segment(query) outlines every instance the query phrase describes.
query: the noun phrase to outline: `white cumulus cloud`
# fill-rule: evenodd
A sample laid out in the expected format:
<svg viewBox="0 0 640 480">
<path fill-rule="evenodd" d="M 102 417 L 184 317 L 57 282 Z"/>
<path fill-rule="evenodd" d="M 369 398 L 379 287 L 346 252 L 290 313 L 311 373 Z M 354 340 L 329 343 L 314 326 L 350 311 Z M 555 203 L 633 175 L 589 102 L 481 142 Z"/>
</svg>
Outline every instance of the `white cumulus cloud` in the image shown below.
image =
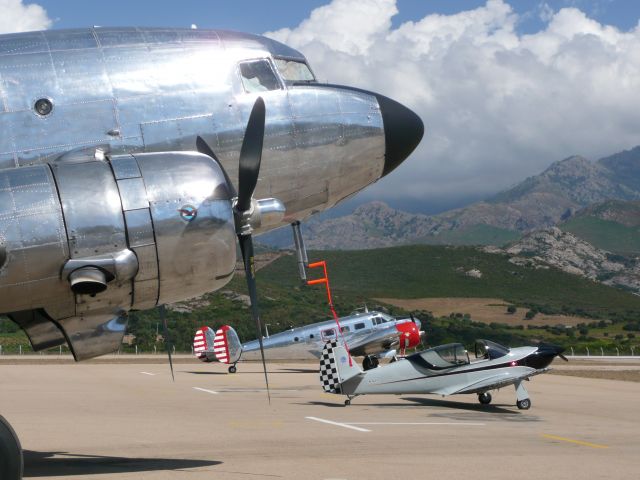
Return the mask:
<svg viewBox="0 0 640 480">
<path fill-rule="evenodd" d="M 390 96 L 415 110 L 425 122 L 426 136 L 415 154 L 392 174 L 369 189 L 366 196 L 398 200 L 412 198 L 423 200 L 490 194 L 543 170 L 550 162 L 575 154 L 596 158 L 640 144 L 640 27 L 626 32 L 598 22 L 576 8 L 544 9 L 544 28 L 533 34 L 520 34 L 517 29 L 520 17 L 505 0 L 488 0 L 484 6 L 450 15 L 430 15 L 394 28 L 390 20 L 399 10 L 395 0 L 334 0 L 329 4 L 317 9 L 297 27 L 266 34 L 297 48 L 306 55 L 320 80 L 362 87 Z"/>
<path fill-rule="evenodd" d="M 36 4 L 24 4 L 22 0 L 0 0 L 0 34 L 5 33 L 11 33 L 27 31 L 41 30 L 50 27 L 52 22 L 44 8 Z"/>
</svg>

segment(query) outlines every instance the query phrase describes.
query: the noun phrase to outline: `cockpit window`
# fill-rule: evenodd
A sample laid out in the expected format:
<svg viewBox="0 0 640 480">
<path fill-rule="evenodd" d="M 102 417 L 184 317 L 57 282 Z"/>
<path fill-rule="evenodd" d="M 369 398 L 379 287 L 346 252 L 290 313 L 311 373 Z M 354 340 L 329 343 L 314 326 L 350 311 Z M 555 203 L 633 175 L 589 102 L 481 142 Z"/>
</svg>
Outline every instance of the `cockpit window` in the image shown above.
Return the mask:
<svg viewBox="0 0 640 480">
<path fill-rule="evenodd" d="M 264 60 L 257 60 L 240 63 L 240 72 L 244 89 L 248 93 L 254 93 L 280 89 L 280 85 L 276 76 L 269 62 L 270 61 Z"/>
<path fill-rule="evenodd" d="M 468 354 L 463 345 L 459 344 L 446 344 L 426 350 L 425 351 L 414 355 L 421 357 L 426 364 L 427 368 L 434 369 L 442 369 L 449 368 L 460 365 L 465 365 L 470 363 L 468 356 Z"/>
<path fill-rule="evenodd" d="M 282 77 L 287 83 L 300 82 L 315 82 L 315 78 L 313 74 L 306 63 L 300 61 L 278 58 L 275 59 L 276 66 Z"/>
</svg>

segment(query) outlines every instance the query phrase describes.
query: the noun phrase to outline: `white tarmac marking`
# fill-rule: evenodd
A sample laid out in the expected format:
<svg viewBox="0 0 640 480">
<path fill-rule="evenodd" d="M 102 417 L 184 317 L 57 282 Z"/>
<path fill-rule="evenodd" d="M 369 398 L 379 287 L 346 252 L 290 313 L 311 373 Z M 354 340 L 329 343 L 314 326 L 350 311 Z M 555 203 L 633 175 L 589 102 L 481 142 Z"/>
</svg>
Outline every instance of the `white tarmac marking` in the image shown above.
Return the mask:
<svg viewBox="0 0 640 480">
<path fill-rule="evenodd" d="M 139 373 L 151 376 L 155 376 L 156 375 L 155 373 L 145 372 L 141 372 Z"/>
<path fill-rule="evenodd" d="M 461 422 L 345 422 L 345 425 L 406 425 L 419 425 L 437 426 L 442 425 L 459 426 L 485 426 L 485 423 Z"/>
<path fill-rule="evenodd" d="M 196 390 L 212 394 L 216 394 L 216 396 L 219 392 L 202 388 L 196 387 L 191 387 L 195 390 Z"/>
<path fill-rule="evenodd" d="M 347 424 L 343 423 L 336 422 L 320 418 L 307 416 L 306 419 L 313 420 L 319 422 L 328 424 L 338 426 L 345 428 L 351 429 L 362 432 L 370 432 L 371 430 L 366 429 Z"/>
<path fill-rule="evenodd" d="M 222 389 L 218 390 L 218 393 L 262 393 L 267 391 L 266 387 L 261 389 L 237 388 L 228 388 L 226 389 Z M 271 392 L 298 392 L 301 390 L 295 389 L 270 389 Z"/>
</svg>

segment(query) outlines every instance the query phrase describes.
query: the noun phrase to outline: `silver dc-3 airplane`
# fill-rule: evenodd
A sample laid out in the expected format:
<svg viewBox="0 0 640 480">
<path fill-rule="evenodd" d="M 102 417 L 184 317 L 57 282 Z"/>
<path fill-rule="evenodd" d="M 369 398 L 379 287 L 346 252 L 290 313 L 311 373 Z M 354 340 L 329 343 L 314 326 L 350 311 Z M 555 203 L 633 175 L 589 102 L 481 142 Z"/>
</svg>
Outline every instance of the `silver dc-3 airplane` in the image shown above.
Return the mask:
<svg viewBox="0 0 640 480">
<path fill-rule="evenodd" d="M 303 54 L 281 43 L 256 35 L 226 31 L 161 28 L 90 28 L 0 35 L 0 311 L 24 329 L 35 351 L 66 344 L 77 361 L 116 351 L 124 336 L 128 311 L 158 307 L 166 329 L 163 305 L 192 298 L 223 287 L 234 274 L 237 241 L 242 251 L 253 316 L 261 343 L 262 327 L 257 308 L 252 235 L 295 222 L 329 208 L 391 172 L 409 156 L 423 137 L 424 125 L 415 112 L 384 96 L 356 88 L 318 83 Z M 22 455 L 18 438 L 0 416 L 0 477 L 4 480 L 20 478 Z"/>
<path fill-rule="evenodd" d="M 562 353 L 564 348 L 548 344 L 515 348 L 508 348 L 487 340 L 477 340 L 475 349 L 476 361 L 470 361 L 468 353 L 462 344 L 455 343 L 438 346 L 407 356 L 403 360 L 363 372 L 350 358 L 345 348 L 334 341 L 326 343 L 320 361 L 320 382 L 325 392 L 346 395 L 345 405 L 349 405 L 355 396 L 367 394 L 438 394 L 444 396 L 456 394 L 477 394 L 480 404 L 489 404 L 492 399 L 490 391 L 511 385 L 515 387 L 518 409 L 530 409 L 531 401 L 523 382 L 531 377 L 549 371 L 548 366 L 557 355 L 566 360 Z"/>
<path fill-rule="evenodd" d="M 379 358 L 394 358 L 399 353 L 402 357 L 406 350 L 418 346 L 424 333 L 420 330 L 421 321 L 412 317 L 397 319 L 390 315 L 376 311 L 363 311 L 339 319 L 340 331 L 335 320 L 329 320 L 295 328 L 263 338 L 262 341 L 266 358 L 320 358 L 325 343 L 334 340 L 346 343 L 352 356 L 364 357 L 363 367 L 366 371 L 379 365 Z M 215 331 L 206 325 L 197 330 L 193 344 L 195 356 L 203 362 L 217 361 L 230 365 L 228 369 L 230 373 L 236 373 L 236 364 L 242 357 L 260 350 L 258 339 L 241 344 L 238 335 L 231 326 L 225 325 Z"/>
</svg>

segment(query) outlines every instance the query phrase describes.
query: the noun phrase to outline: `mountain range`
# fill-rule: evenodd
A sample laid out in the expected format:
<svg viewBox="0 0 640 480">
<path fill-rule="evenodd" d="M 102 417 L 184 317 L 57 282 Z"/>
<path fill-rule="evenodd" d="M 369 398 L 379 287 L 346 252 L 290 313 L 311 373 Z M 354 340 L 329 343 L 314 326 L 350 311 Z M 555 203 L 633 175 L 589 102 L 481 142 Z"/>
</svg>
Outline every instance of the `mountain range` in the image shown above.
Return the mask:
<svg viewBox="0 0 640 480">
<path fill-rule="evenodd" d="M 362 205 L 346 216 L 321 220 L 312 219 L 302 225 L 308 248 L 318 249 L 363 249 L 415 243 L 465 245 L 503 245 L 515 241 L 527 233 L 558 225 L 561 229 L 571 232 L 601 248 L 626 254 L 640 254 L 640 146 L 592 162 L 580 156 L 573 156 L 553 163 L 544 172 L 526 179 L 517 185 L 486 200 L 461 208 L 430 216 L 399 211 L 381 202 L 373 202 Z M 290 230 L 283 229 L 259 237 L 261 242 L 278 247 L 290 247 L 292 243 Z"/>
</svg>

